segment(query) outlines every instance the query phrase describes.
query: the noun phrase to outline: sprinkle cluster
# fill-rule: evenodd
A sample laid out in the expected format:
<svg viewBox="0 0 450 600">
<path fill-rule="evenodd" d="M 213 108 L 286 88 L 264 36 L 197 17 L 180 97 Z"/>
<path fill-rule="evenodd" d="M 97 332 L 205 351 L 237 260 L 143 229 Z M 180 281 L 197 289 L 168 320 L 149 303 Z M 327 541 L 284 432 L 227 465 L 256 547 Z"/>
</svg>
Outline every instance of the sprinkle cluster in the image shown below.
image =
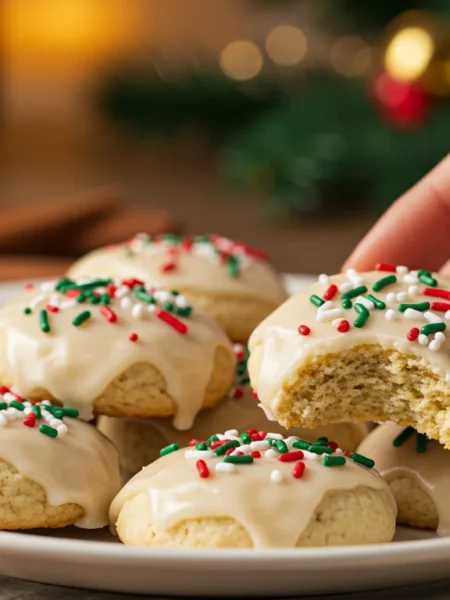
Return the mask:
<svg viewBox="0 0 450 600">
<path fill-rule="evenodd" d="M 324 467 L 336 467 L 345 465 L 348 458 L 354 462 L 368 468 L 374 468 L 374 461 L 360 454 L 345 452 L 338 447 L 337 443 L 330 441 L 325 437 L 320 437 L 313 444 L 295 436 L 285 438 L 280 434 L 250 429 L 240 432 L 234 429 L 227 431 L 223 434 L 214 434 L 206 440 L 192 439 L 189 443 L 190 448 L 184 451 L 185 460 L 194 460 L 200 478 L 208 478 L 211 474 L 212 466 L 207 463 L 212 459 L 220 458 L 223 460 L 214 463 L 214 472 L 235 473 L 240 465 L 251 465 L 260 460 L 266 460 L 273 461 L 273 468 L 270 474 L 271 481 L 281 483 L 285 477 L 282 471 L 276 468 L 277 462 L 286 463 L 292 463 L 291 475 L 295 479 L 301 479 L 307 469 L 307 461 L 320 461 Z M 174 443 L 161 449 L 159 454 L 163 456 L 180 450 L 178 444 Z"/>
<path fill-rule="evenodd" d="M 192 306 L 184 296 L 176 291 L 168 291 L 135 278 L 119 280 L 86 278 L 75 281 L 68 278 L 63 278 L 56 282 L 43 282 L 39 287 L 40 294 L 37 294 L 23 311 L 25 315 L 37 314 L 41 331 L 47 334 L 51 333 L 53 320 L 57 318 L 57 312 L 79 305 L 80 311 L 71 322 L 74 327 L 86 326 L 96 319 L 106 320 L 112 325 L 118 321 L 118 317 L 113 307 L 117 305 L 130 312 L 132 318 L 138 322 L 150 318 L 157 318 L 180 334 L 187 334 L 188 328 L 181 318 L 186 319 L 191 315 Z M 132 342 L 136 342 L 140 339 L 138 333 L 131 332 L 128 339 Z M 30 289 L 29 285 L 25 288 Z"/>
<path fill-rule="evenodd" d="M 426 346 L 433 352 L 439 351 L 446 338 L 445 333 L 447 326 L 446 321 L 450 321 L 450 290 L 441 289 L 437 280 L 429 271 L 421 270 L 411 271 L 405 266 L 397 266 L 378 262 L 374 269 L 380 272 L 380 278 L 372 284 L 371 289 L 365 284 L 364 275 L 351 268 L 346 273 L 348 280 L 338 286 L 330 282 L 328 276 L 324 274 L 320 275 L 319 280 L 324 287 L 322 295 L 310 295 L 310 302 L 317 307 L 316 319 L 319 323 L 328 321 L 341 333 L 347 333 L 353 328 L 362 328 L 369 320 L 373 311 L 384 311 L 385 319 L 392 322 L 401 319 L 413 320 L 424 322 L 420 327 L 414 326 L 408 329 L 405 337 L 410 342 L 416 342 L 421 345 Z M 309 335 L 313 329 L 307 325 L 301 324 L 298 329 L 300 335 Z M 405 291 L 395 293 L 389 288 L 398 282 L 405 284 Z"/>
<path fill-rule="evenodd" d="M 218 265 L 223 265 L 230 277 L 235 278 L 239 277 L 240 271 L 250 264 L 252 260 L 267 261 L 265 254 L 243 242 L 233 240 L 214 234 L 190 237 L 182 237 L 171 234 L 166 234 L 152 237 L 144 233 L 136 235 L 125 244 L 125 254 L 130 257 L 137 253 L 144 252 L 150 254 L 162 254 L 166 257 L 160 267 L 161 274 L 172 272 L 178 268 L 178 261 L 181 254 L 187 253 L 204 258 Z"/>
<path fill-rule="evenodd" d="M 247 369 L 247 364 L 249 356 L 249 352 L 248 347 L 242 344 L 237 343 L 233 345 L 236 362 L 235 380 L 234 385 L 230 391 L 228 397 L 234 399 L 241 399 L 244 395 L 247 388 L 249 386 L 250 380 Z"/>
<path fill-rule="evenodd" d="M 73 418 L 77 418 L 79 414 L 77 409 L 72 408 L 55 406 L 48 400 L 34 403 L 16 393 L 6 386 L 0 386 L 0 427 L 4 427 L 13 422 L 21 421 L 24 426 L 30 428 L 38 427 L 40 432 L 48 437 L 53 438 L 65 435 L 68 431 L 68 427 L 64 421 L 64 417 Z"/>
<path fill-rule="evenodd" d="M 402 446 L 411 436 L 415 435 L 415 449 L 417 453 L 423 453 L 426 451 L 427 443 L 430 439 L 424 434 L 422 434 L 415 431 L 414 428 L 409 426 L 404 429 L 393 441 L 393 446 L 397 448 Z"/>
</svg>

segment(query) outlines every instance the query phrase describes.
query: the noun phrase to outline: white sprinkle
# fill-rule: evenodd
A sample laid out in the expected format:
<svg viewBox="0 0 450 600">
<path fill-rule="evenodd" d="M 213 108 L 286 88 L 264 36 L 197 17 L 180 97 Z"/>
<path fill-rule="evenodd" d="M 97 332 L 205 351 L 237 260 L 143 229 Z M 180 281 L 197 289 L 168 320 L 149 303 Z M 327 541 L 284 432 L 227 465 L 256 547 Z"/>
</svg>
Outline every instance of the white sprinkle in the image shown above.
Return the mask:
<svg viewBox="0 0 450 600">
<path fill-rule="evenodd" d="M 115 294 L 115 298 L 122 298 L 128 294 L 130 290 L 129 290 L 128 286 L 119 286 L 115 291 L 114 296 Z"/>
<path fill-rule="evenodd" d="M 10 402 L 16 400 L 16 396 L 13 394 L 9 392 L 5 392 L 3 395 L 3 399 L 8 402 Z"/>
<path fill-rule="evenodd" d="M 63 423 L 56 428 L 57 430 L 59 435 L 65 435 L 68 431 L 68 427 Z"/>
<path fill-rule="evenodd" d="M 434 339 L 429 343 L 429 347 L 430 351 L 435 352 L 437 352 L 440 348 L 441 344 L 438 340 Z"/>
<path fill-rule="evenodd" d="M 232 463 L 231 463 L 220 462 L 216 464 L 215 469 L 216 471 L 221 472 L 234 473 L 236 470 L 236 465 Z"/>
<path fill-rule="evenodd" d="M 278 457 L 278 452 L 271 448 L 267 450 L 266 450 L 264 454 L 264 457 L 267 459 L 277 459 Z"/>
<path fill-rule="evenodd" d="M 409 284 L 415 284 L 419 281 L 418 280 L 416 273 L 418 272 L 415 272 L 411 271 L 410 273 L 406 274 L 403 278 L 403 282 Z"/>
<path fill-rule="evenodd" d="M 344 451 L 340 448 L 339 447 L 335 450 L 334 455 L 345 456 L 345 455 Z"/>
<path fill-rule="evenodd" d="M 169 291 L 163 290 L 157 290 L 154 292 L 154 296 L 157 301 L 162 304 L 166 302 L 173 302 L 173 298 Z"/>
<path fill-rule="evenodd" d="M 428 338 L 425 334 L 421 334 L 418 336 L 418 340 L 419 344 L 424 346 L 428 345 Z"/>
<path fill-rule="evenodd" d="M 289 436 L 289 437 L 284 439 L 284 441 L 289 448 L 292 448 L 293 443 L 298 440 L 298 437 L 294 436 Z"/>
<path fill-rule="evenodd" d="M 415 296 L 419 293 L 419 289 L 417 285 L 410 285 L 408 289 L 408 294 L 411 296 Z"/>
<path fill-rule="evenodd" d="M 125 296 L 123 297 L 122 297 L 120 301 L 120 305 L 122 309 L 128 309 L 132 306 L 132 302 L 130 298 L 131 297 Z"/>
<path fill-rule="evenodd" d="M 253 450 L 264 451 L 270 448 L 270 446 L 269 442 L 267 442 L 263 440 L 264 441 L 257 441 L 251 442 L 250 447 L 253 452 Z"/>
<path fill-rule="evenodd" d="M 266 438 L 269 438 L 277 440 L 284 440 L 284 436 L 282 434 L 274 433 L 267 433 Z"/>
<path fill-rule="evenodd" d="M 361 284 L 363 280 L 362 278 L 355 269 L 349 269 L 345 272 L 347 276 L 355 287 L 361 285 Z"/>
<path fill-rule="evenodd" d="M 340 318 L 337 318 L 332 321 L 332 325 L 333 327 L 337 327 L 342 321 L 344 319 Z"/>
<path fill-rule="evenodd" d="M 225 437 L 237 437 L 239 436 L 239 432 L 235 429 L 230 429 L 232 430 L 228 430 L 224 432 Z"/>
<path fill-rule="evenodd" d="M 302 450 L 304 455 L 304 458 L 306 458 L 310 460 L 317 461 L 319 460 L 319 455 L 311 452 L 307 450 Z"/>
<path fill-rule="evenodd" d="M 330 310 L 322 311 L 317 311 L 316 318 L 317 322 L 331 321 L 338 317 L 342 317 L 344 313 L 342 309 L 340 308 L 335 308 Z"/>
<path fill-rule="evenodd" d="M 396 296 L 398 302 L 404 302 L 407 300 L 408 296 L 406 292 L 399 292 Z"/>
<path fill-rule="evenodd" d="M 444 333 L 440 331 L 435 333 L 435 339 L 439 341 L 441 343 L 445 341 L 446 339 L 446 337 Z"/>
<path fill-rule="evenodd" d="M 54 428 L 56 429 L 61 425 L 64 423 L 59 419 L 55 418 L 53 418 L 49 421 L 49 425 Z"/>
<path fill-rule="evenodd" d="M 148 312 L 151 313 L 155 312 L 156 308 L 157 307 L 153 304 L 148 304 L 147 309 Z"/>
<path fill-rule="evenodd" d="M 189 306 L 190 306 L 190 304 L 188 300 L 182 295 L 181 294 L 175 297 L 175 305 L 180 308 L 185 308 Z"/>
<path fill-rule="evenodd" d="M 131 312 L 133 318 L 136 319 L 142 319 L 145 314 L 145 307 L 143 303 L 137 302 L 139 303 L 134 304 L 134 305 Z"/>
<path fill-rule="evenodd" d="M 361 304 L 367 308 L 368 310 L 372 310 L 375 308 L 375 304 L 370 300 L 367 298 L 363 296 L 359 296 L 356 298 L 356 302 Z"/>
<path fill-rule="evenodd" d="M 42 291 L 49 291 L 54 289 L 55 287 L 55 282 L 53 281 L 45 281 L 40 284 L 39 289 Z"/>
<path fill-rule="evenodd" d="M 4 412 L 5 415 L 8 421 L 12 421 L 16 420 L 17 417 L 19 412 L 18 410 L 12 407 L 8 407 Z"/>
<path fill-rule="evenodd" d="M 222 441 L 228 439 L 226 435 L 224 434 L 222 434 L 218 433 L 217 435 L 216 433 L 218 440 L 218 441 Z"/>
<path fill-rule="evenodd" d="M 271 482 L 272 481 L 276 483 L 280 483 L 284 478 L 283 474 L 280 470 L 276 469 L 273 469 L 270 475 Z"/>
<path fill-rule="evenodd" d="M 385 314 L 385 316 L 386 320 L 391 321 L 392 321 L 396 320 L 397 316 L 397 313 L 392 309 L 388 309 Z"/>
<path fill-rule="evenodd" d="M 32 407 L 26 407 L 23 412 L 24 412 L 25 415 L 31 414 L 33 411 Z"/>
<path fill-rule="evenodd" d="M 33 309 L 37 307 L 42 301 L 46 300 L 47 297 L 46 294 L 41 294 L 37 296 L 29 303 L 29 306 Z"/>
<path fill-rule="evenodd" d="M 59 307 L 62 310 L 66 310 L 64 309 L 70 308 L 76 305 L 76 300 L 65 300 L 67 301 L 60 302 Z"/>
<path fill-rule="evenodd" d="M 413 319 L 422 321 L 426 320 L 424 313 L 415 309 L 409 308 L 407 308 L 404 313 L 404 316 L 409 319 Z"/>
<path fill-rule="evenodd" d="M 245 350 L 245 348 L 243 344 L 239 343 L 234 343 L 233 346 L 233 350 L 236 354 L 236 352 L 241 352 Z"/>
<path fill-rule="evenodd" d="M 325 301 L 321 306 L 316 309 L 318 310 L 316 311 L 321 312 L 331 309 L 333 305 L 333 302 L 331 301 Z"/>
<path fill-rule="evenodd" d="M 386 301 L 389 303 L 393 303 L 397 301 L 397 296 L 395 293 L 391 292 L 388 292 L 386 296 Z"/>
<path fill-rule="evenodd" d="M 44 400 L 40 403 L 42 404 L 40 405 L 51 406 L 51 402 L 48 400 Z"/>
<path fill-rule="evenodd" d="M 239 451 L 245 454 L 249 454 L 251 450 L 251 448 L 249 444 L 244 444 L 234 450 L 232 454 L 235 454 L 235 452 Z"/>
<path fill-rule="evenodd" d="M 442 322 L 442 318 L 434 313 L 430 311 L 426 311 L 425 313 L 424 311 L 424 316 L 428 322 L 433 323 L 440 323 Z"/>
<path fill-rule="evenodd" d="M 406 275 L 409 271 L 409 270 L 406 266 L 402 265 L 398 265 L 396 268 L 396 270 L 397 274 L 402 275 Z"/>
<path fill-rule="evenodd" d="M 329 281 L 329 279 L 328 275 L 323 273 L 319 275 L 319 282 L 324 285 L 327 285 Z"/>
<path fill-rule="evenodd" d="M 354 288 L 351 282 L 343 282 L 339 287 L 339 291 L 342 293 L 346 292 Z"/>
<path fill-rule="evenodd" d="M 215 455 L 213 451 L 209 450 L 186 450 L 185 453 L 185 458 L 190 459 L 204 459 L 213 458 Z"/>
</svg>

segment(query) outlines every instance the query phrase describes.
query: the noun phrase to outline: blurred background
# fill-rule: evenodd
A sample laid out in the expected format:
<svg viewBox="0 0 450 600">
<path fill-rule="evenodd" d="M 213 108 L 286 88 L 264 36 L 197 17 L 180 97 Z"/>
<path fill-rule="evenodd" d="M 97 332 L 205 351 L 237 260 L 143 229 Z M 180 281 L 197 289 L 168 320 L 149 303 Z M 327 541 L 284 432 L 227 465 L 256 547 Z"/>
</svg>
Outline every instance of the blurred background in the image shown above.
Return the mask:
<svg viewBox="0 0 450 600">
<path fill-rule="evenodd" d="M 450 3 L 446 0 L 403 0 L 375 2 L 356 0 L 37 0 L 2 0 L 0 4 L 0 209 L 0 278 L 53 274 L 64 268 L 73 257 L 107 241 L 119 241 L 140 230 L 191 233 L 215 232 L 242 239 L 267 251 L 283 271 L 311 273 L 336 271 L 355 244 L 390 203 L 431 168 L 450 148 Z"/>
</svg>

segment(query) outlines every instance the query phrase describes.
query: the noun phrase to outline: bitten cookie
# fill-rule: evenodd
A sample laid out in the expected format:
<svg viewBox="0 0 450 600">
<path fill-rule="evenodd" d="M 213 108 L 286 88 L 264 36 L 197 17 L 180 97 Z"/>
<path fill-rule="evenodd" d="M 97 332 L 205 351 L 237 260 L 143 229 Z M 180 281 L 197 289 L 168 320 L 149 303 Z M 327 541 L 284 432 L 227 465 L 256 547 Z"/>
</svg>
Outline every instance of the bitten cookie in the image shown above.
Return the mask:
<svg viewBox="0 0 450 600">
<path fill-rule="evenodd" d="M 197 416 L 191 429 L 187 431 L 179 431 L 173 427 L 171 419 L 130 419 L 101 416 L 97 423 L 98 429 L 114 442 L 119 451 L 121 465 L 125 476 L 130 477 L 158 458 L 160 448 L 176 442 L 180 447 L 187 446 L 192 439 L 206 440 L 210 431 L 231 429 L 237 427 L 240 431 L 259 432 L 263 430 L 286 435 L 286 430 L 276 422 L 269 422 L 263 411 L 257 408 L 257 401 L 253 396 L 248 381 L 246 366 L 248 355 L 247 348 L 237 343 L 234 347 L 237 361 L 235 385 L 226 400 L 211 408 L 202 410 Z M 336 442 L 342 449 L 355 450 L 367 433 L 367 425 L 360 423 L 340 423 L 321 427 L 315 430 L 293 429 L 288 434 L 298 436 L 312 442 L 318 438 L 325 437 Z"/>
<path fill-rule="evenodd" d="M 127 277 L 132 276 L 155 282 L 170 289 L 177 289 L 198 306 L 213 316 L 234 342 L 246 342 L 252 330 L 272 311 L 285 300 L 287 296 L 278 275 L 269 264 L 264 254 L 242 242 L 236 242 L 214 234 L 185 238 L 167 234 L 153 238 L 145 234 L 138 234 L 126 243 L 99 249 L 90 253 L 75 263 L 68 272 L 73 277 L 91 275 Z"/>
<path fill-rule="evenodd" d="M 63 279 L 56 282 L 45 282 L 37 288 L 28 289 L 0 310 L 0 384 L 14 386 L 18 392 L 34 399 L 50 398 L 77 407 L 82 418 L 89 419 L 94 414 L 121 416 L 160 417 L 174 416 L 174 426 L 181 429 L 190 427 L 200 407 L 213 405 L 225 396 L 233 382 L 235 361 L 232 345 L 210 316 L 192 307 L 185 297 L 177 293 L 154 288 L 135 279 L 117 281 L 84 279 L 78 281 Z"/>
<path fill-rule="evenodd" d="M 238 547 L 281 547 L 365 544 L 391 541 L 395 528 L 396 506 L 388 485 L 371 467 L 371 461 L 355 452 L 348 457 L 334 445 L 330 446 L 324 438 L 312 445 L 295 437 L 271 436 L 254 436 L 235 430 L 211 436 L 207 442 L 179 450 L 175 444 L 161 450 L 162 457 L 133 478 L 121 491 L 111 504 L 110 519 L 123 543 L 133 545 L 205 548 Z"/>
<path fill-rule="evenodd" d="M 397 503 L 398 509 L 397 522 L 415 527 L 436 530 L 439 535 L 446 536 L 450 535 L 450 509 L 449 505 L 450 489 L 450 453 L 436 441 L 427 439 L 425 435 L 416 433 L 411 427 L 404 428 L 392 423 L 386 423 L 373 431 L 361 445 L 359 451 L 374 459 L 376 468 L 389 484 Z"/>
<path fill-rule="evenodd" d="M 0 399 L 0 529 L 10 530 L 40 528 L 57 528 L 72 525 L 89 529 L 104 527 L 108 522 L 108 511 L 111 502 L 122 486 L 117 451 L 111 443 L 92 426 L 77 419 L 78 412 L 74 409 L 57 407 L 46 400 L 33 405 L 26 399 L 2 387 Z"/>
<path fill-rule="evenodd" d="M 405 267 L 379 264 L 375 272 L 357 273 L 353 270 L 331 277 L 321 276 L 319 281 L 290 299 L 262 323 L 251 336 L 249 368 L 251 380 L 261 402 L 277 420 L 287 427 L 298 426 L 315 427 L 328 423 L 344 421 L 393 421 L 403 425 L 410 425 L 450 448 L 450 343 L 446 332 L 450 317 L 450 279 L 424 271 L 410 271 Z"/>
</svg>

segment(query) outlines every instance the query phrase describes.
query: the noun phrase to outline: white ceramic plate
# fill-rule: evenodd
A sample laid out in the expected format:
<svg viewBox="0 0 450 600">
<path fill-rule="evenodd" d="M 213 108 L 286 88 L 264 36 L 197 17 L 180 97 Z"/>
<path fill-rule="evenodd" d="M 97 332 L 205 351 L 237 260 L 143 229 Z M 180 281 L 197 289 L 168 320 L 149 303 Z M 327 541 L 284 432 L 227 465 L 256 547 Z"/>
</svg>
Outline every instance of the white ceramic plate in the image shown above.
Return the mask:
<svg viewBox="0 0 450 600">
<path fill-rule="evenodd" d="M 399 528 L 395 543 L 378 545 L 336 548 L 300 549 L 191 551 L 187 550 L 134 548 L 123 546 L 106 531 L 92 531 L 69 528 L 64 530 L 49 532 L 20 533 L 0 532 L 0 574 L 39 582 L 120 592 L 178 596 L 296 596 L 373 589 L 447 579 L 450 568 L 450 538 L 438 539 L 434 534 Z M 20 288 L 22 284 L 1 284 L 0 289 L 0 302 L 4 302 Z M 310 279 L 306 277 L 287 276 L 289 290 L 296 291 Z"/>
</svg>

